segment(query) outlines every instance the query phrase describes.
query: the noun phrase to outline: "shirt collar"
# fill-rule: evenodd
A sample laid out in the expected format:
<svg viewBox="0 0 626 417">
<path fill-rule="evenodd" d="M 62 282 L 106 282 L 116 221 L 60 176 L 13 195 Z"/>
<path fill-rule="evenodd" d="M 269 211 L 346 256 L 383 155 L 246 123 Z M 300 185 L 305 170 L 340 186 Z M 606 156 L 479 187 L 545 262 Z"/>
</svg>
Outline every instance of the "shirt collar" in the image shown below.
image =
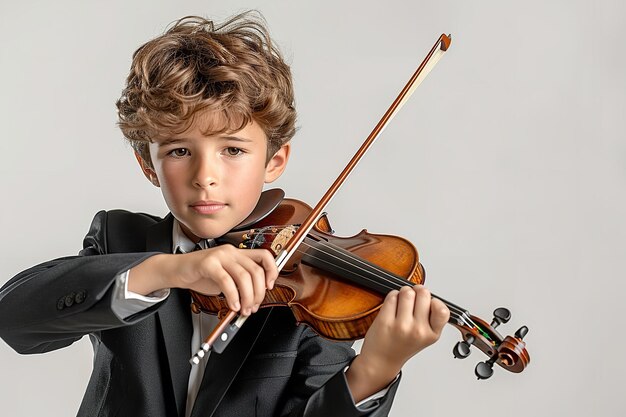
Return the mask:
<svg viewBox="0 0 626 417">
<path fill-rule="evenodd" d="M 187 237 L 183 231 L 178 220 L 174 217 L 172 236 L 172 253 L 178 253 L 176 252 L 186 253 L 190 252 L 194 250 L 196 244 Z M 202 249 L 206 249 L 212 246 L 213 240 L 211 239 L 201 239 L 198 243 Z"/>
</svg>

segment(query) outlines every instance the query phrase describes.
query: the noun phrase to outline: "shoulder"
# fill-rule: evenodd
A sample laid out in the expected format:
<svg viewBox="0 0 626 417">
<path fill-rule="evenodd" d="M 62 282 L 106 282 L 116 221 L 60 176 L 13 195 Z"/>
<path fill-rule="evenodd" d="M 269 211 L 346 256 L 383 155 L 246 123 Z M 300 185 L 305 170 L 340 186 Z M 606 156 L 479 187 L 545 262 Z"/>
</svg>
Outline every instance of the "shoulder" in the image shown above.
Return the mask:
<svg viewBox="0 0 626 417">
<path fill-rule="evenodd" d="M 94 217 L 94 222 L 98 217 L 106 219 L 107 225 L 109 227 L 117 227 L 126 229 L 128 228 L 131 232 L 143 230 L 163 220 L 163 218 L 149 214 L 140 212 L 132 212 L 120 209 L 116 209 L 107 211 L 103 210 L 97 213 Z"/>
<path fill-rule="evenodd" d="M 127 242 L 132 245 L 135 242 L 142 244 L 144 243 L 144 238 L 149 228 L 162 221 L 163 218 L 145 213 L 137 212 L 132 212 L 125 210 L 116 209 L 112 210 L 102 210 L 96 213 L 92 221 L 87 234 L 84 239 L 81 254 L 86 255 L 110 253 L 109 246 L 111 239 Z M 137 251 L 142 250 L 138 246 Z M 127 248 L 131 250 L 134 248 Z"/>
</svg>

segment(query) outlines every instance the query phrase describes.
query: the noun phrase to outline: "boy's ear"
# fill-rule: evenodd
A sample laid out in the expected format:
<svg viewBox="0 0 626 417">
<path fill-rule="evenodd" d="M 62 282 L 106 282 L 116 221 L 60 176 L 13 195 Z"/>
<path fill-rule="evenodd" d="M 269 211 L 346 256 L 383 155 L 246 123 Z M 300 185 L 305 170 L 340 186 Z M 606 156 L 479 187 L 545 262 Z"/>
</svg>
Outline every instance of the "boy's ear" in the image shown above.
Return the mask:
<svg viewBox="0 0 626 417">
<path fill-rule="evenodd" d="M 146 162 L 140 155 L 136 150 L 134 153 L 137 160 L 144 174 L 149 181 L 155 186 L 160 187 L 158 179 L 155 172 Z"/>
<path fill-rule="evenodd" d="M 286 167 L 289 157 L 290 153 L 290 143 L 282 145 L 279 149 L 272 157 L 267 164 L 265 170 L 265 183 L 270 183 L 276 180 L 284 171 Z"/>
</svg>

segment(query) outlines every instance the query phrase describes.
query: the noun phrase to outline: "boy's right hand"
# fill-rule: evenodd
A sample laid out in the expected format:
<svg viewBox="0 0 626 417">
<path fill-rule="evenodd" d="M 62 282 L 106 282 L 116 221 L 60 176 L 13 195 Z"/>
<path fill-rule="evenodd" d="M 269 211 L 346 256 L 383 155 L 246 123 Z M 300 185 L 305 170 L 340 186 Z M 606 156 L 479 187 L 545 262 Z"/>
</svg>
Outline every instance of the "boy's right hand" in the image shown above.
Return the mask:
<svg viewBox="0 0 626 417">
<path fill-rule="evenodd" d="M 272 289 L 278 274 L 274 258 L 267 249 L 240 249 L 230 245 L 222 245 L 216 247 L 183 254 L 163 254 L 152 256 L 131 269 L 128 278 L 128 289 L 133 292 L 146 295 L 163 288 L 186 288 L 207 295 L 224 294 L 230 309 L 247 316 L 257 311 L 265 296 L 266 289 Z"/>
</svg>

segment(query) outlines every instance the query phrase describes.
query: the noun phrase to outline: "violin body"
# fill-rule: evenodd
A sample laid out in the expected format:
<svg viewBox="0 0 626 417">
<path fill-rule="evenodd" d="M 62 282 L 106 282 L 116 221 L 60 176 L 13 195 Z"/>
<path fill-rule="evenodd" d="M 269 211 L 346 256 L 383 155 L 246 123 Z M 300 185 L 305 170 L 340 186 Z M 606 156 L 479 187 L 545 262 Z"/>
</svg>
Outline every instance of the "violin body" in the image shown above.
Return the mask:
<svg viewBox="0 0 626 417">
<path fill-rule="evenodd" d="M 355 340 L 364 337 L 380 308 L 386 294 L 360 285 L 346 278 L 346 274 L 335 273 L 316 266 L 305 256 L 306 248 L 302 248 L 291 257 L 289 263 L 282 269 L 273 289 L 268 291 L 260 307 L 285 306 L 290 307 L 298 323 L 306 323 L 322 336 L 332 340 Z M 397 236 L 369 234 L 364 230 L 352 237 L 337 237 L 333 235 L 328 219 L 324 214 L 315 225 L 312 234 L 335 249 L 340 248 L 359 258 L 404 278 L 411 283 L 420 284 L 424 283 L 424 269 L 419 262 L 416 248 L 407 240 Z M 268 216 L 256 224 L 249 231 L 231 232 L 218 240 L 223 243 L 229 243 L 239 247 L 268 249 L 277 255 L 282 247 L 282 242 L 293 235 L 291 226 L 281 226 L 300 224 L 310 213 L 311 207 L 301 201 L 287 198 Z M 193 292 L 194 301 L 204 311 L 223 316 L 229 309 L 224 297 L 205 297 Z"/>
</svg>

